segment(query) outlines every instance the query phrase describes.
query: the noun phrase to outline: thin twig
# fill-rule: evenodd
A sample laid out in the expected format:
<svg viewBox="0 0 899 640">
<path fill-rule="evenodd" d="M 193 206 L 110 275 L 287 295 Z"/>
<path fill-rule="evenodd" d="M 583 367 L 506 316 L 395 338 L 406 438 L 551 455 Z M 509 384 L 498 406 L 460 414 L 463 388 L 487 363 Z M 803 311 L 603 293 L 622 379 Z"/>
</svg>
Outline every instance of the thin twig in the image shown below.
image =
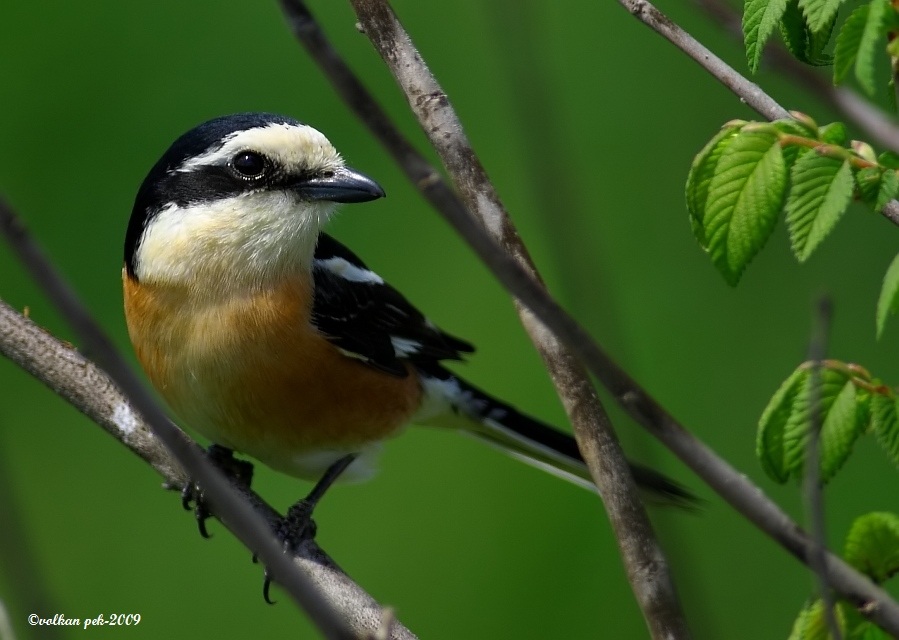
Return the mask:
<svg viewBox="0 0 899 640">
<path fill-rule="evenodd" d="M 0 198 L 0 229 L 21 261 L 80 337 L 85 348 L 127 397 L 137 413 L 144 418 L 152 431 L 178 463 L 201 487 L 213 511 L 243 543 L 265 563 L 274 578 L 307 614 L 327 638 L 356 638 L 345 618 L 333 608 L 307 574 L 285 554 L 273 534 L 273 530 L 234 489 L 221 473 L 207 459 L 189 438 L 169 421 L 165 413 L 125 362 L 74 293 L 58 274 L 31 238 L 12 208 Z"/>
<path fill-rule="evenodd" d="M 403 136 L 333 47 L 300 0 L 280 0 L 297 36 L 323 70 L 335 89 L 391 154 L 420 192 L 469 244 L 498 280 L 581 358 L 633 419 L 661 441 L 737 511 L 803 563 L 807 564 L 812 541 L 793 521 L 756 486 L 685 429 L 598 346 L 584 329 L 498 247 L 474 221 L 456 196 L 442 181 L 439 175 Z M 895 635 L 899 635 L 899 605 L 882 589 L 837 557 L 827 553 L 827 565 L 832 587 L 869 619 Z"/>
<path fill-rule="evenodd" d="M 820 433 L 822 426 L 822 368 L 826 352 L 832 312 L 831 300 L 825 296 L 820 299 L 816 307 L 813 329 L 808 351 L 808 360 L 813 363 L 810 376 L 811 400 L 811 422 L 806 450 L 806 457 L 803 492 L 812 545 L 809 557 L 809 565 L 816 580 L 818 589 L 823 605 L 824 615 L 832 640 L 842 640 L 842 635 L 834 613 L 834 598 L 827 573 L 826 556 L 827 547 L 823 495 L 821 484 L 819 455 L 820 451 Z"/>
<path fill-rule="evenodd" d="M 583 366 L 560 340 L 523 305 L 516 304 L 523 325 L 543 360 L 568 416 L 581 452 L 605 505 L 631 585 L 653 638 L 660 639 L 690 638 L 690 634 L 677 595 L 668 564 L 655 535 L 611 423 Z M 462 125 L 442 88 L 427 68 L 414 44 L 386 0 L 350 0 L 364 32 L 372 42 L 405 94 L 412 110 L 439 156 L 468 210 L 538 286 L 543 286 L 539 275 L 506 210 L 464 133 Z"/>
<path fill-rule="evenodd" d="M 21 367 L 101 427 L 135 454 L 153 467 L 170 487 L 182 487 L 188 480 L 187 474 L 111 380 L 101 369 L 72 347 L 51 335 L 0 300 L 0 353 Z M 331 604 L 348 621 L 358 638 L 381 627 L 383 609 L 341 570 L 338 566 L 313 540 L 301 545 L 294 560 L 311 578 Z M 280 515 L 251 490 L 238 490 L 270 527 L 278 525 Z M 398 640 L 412 640 L 416 636 L 394 619 L 391 638 Z M 190 446 L 199 453 L 200 447 L 191 441 Z M 230 518 L 224 525 L 230 526 Z"/>
</svg>

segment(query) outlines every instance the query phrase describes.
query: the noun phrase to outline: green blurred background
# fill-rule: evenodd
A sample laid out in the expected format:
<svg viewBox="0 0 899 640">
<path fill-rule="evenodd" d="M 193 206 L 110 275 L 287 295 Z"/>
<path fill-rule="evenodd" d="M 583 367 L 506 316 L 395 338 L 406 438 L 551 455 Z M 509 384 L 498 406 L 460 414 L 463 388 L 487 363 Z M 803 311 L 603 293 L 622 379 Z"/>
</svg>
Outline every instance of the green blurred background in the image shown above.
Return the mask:
<svg viewBox="0 0 899 640">
<path fill-rule="evenodd" d="M 836 307 L 830 355 L 863 363 L 887 380 L 898 381 L 899 326 L 892 326 L 879 344 L 874 339 L 874 307 L 882 274 L 896 251 L 896 230 L 883 219 L 854 208 L 806 266 L 792 260 L 782 224 L 736 290 L 726 286 L 690 235 L 682 192 L 691 157 L 725 120 L 754 115 L 686 58 L 612 2 L 401 1 L 395 7 L 445 88 L 552 290 L 629 372 L 684 423 L 800 519 L 803 512 L 794 487 L 773 486 L 753 459 L 755 424 L 768 398 L 805 354 L 813 299 L 828 291 Z M 390 197 L 344 211 L 330 229 L 445 328 L 480 345 L 470 364 L 459 367 L 471 380 L 542 418 L 565 426 L 563 410 L 503 291 L 455 235 L 424 203 L 365 129 L 356 122 L 288 31 L 275 2 L 5 2 L 0 13 L 0 188 L 126 354 L 131 355 L 120 307 L 121 244 L 134 193 L 144 174 L 177 135 L 207 118 L 234 111 L 263 110 L 288 113 L 326 132 L 352 166 L 378 179 Z M 319 541 L 360 583 L 424 638 L 569 638 L 646 636 L 597 498 L 453 433 L 412 429 L 388 446 L 375 481 L 336 489 L 318 510 Z M 85 618 L 114 613 L 141 613 L 138 628 L 64 632 L 62 637 L 310 637 L 316 634 L 283 594 L 274 608 L 263 603 L 261 569 L 216 522 L 210 542 L 200 539 L 191 517 L 148 467 L 11 363 L 0 360 L 0 467 L 16 512 L 0 514 L 0 533 L 8 547 L 13 526 L 28 540 L 16 551 L 53 599 L 46 613 Z M 806 570 L 717 499 L 671 456 L 614 408 L 610 409 L 629 454 L 680 479 L 709 502 L 698 515 L 657 509 L 652 512 L 697 638 L 783 638 L 812 584 Z M 895 472 L 873 444 L 865 441 L 827 492 L 831 544 L 839 546 L 854 515 L 895 507 Z M 343 2 L 317 2 L 312 7 L 339 48 L 422 149 L 427 148 L 397 89 Z M 0 296 L 63 338 L 70 333 L 5 248 L 0 248 Z M 681 2 L 660 7 L 743 71 L 742 48 Z M 26 624 L 22 570 L 7 561 L 0 569 L 0 592 L 20 639 L 43 637 Z M 772 73 L 757 78 L 782 103 L 830 122 L 836 115 Z M 276 506 L 285 507 L 309 488 L 299 481 L 259 468 L 256 488 Z"/>
</svg>

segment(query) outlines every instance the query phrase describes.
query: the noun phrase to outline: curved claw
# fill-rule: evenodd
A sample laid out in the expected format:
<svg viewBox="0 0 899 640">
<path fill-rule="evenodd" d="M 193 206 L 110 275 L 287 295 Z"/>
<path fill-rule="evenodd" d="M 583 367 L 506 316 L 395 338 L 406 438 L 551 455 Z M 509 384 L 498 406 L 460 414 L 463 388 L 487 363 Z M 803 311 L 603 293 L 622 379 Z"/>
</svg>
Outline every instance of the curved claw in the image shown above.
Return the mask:
<svg viewBox="0 0 899 640">
<path fill-rule="evenodd" d="M 270 605 L 274 605 L 278 601 L 274 601 L 270 599 L 270 587 L 272 583 L 267 571 L 265 573 L 263 588 L 263 594 L 265 602 Z"/>
</svg>

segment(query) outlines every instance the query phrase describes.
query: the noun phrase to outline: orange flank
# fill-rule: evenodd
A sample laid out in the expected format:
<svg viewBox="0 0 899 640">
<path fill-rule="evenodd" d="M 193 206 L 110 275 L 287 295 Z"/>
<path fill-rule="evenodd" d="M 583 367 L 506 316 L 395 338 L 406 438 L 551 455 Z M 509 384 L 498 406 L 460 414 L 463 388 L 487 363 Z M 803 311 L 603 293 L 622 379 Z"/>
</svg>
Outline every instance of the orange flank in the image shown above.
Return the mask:
<svg viewBox="0 0 899 640">
<path fill-rule="evenodd" d="M 361 445 L 386 438 L 407 423 L 420 404 L 422 392 L 417 374 L 411 369 L 405 379 L 390 375 L 344 355 L 310 324 L 312 282 L 309 275 L 283 280 L 273 287 L 241 293 L 228 288 L 220 295 L 179 287 L 141 283 L 123 271 L 125 310 L 129 333 L 141 364 L 157 389 L 183 421 L 216 443 L 252 455 L 274 468 L 295 475 L 307 475 L 293 462 L 296 454 Z"/>
</svg>

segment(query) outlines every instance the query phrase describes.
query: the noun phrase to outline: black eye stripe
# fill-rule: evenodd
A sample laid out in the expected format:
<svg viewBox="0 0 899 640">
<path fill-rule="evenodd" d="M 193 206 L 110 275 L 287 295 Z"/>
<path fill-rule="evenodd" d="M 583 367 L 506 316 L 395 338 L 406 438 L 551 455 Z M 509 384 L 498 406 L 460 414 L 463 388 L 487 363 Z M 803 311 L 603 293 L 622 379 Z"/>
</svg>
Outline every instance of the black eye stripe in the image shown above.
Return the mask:
<svg viewBox="0 0 899 640">
<path fill-rule="evenodd" d="M 268 164 L 264 156 L 256 152 L 247 150 L 239 152 L 232 158 L 230 164 L 239 175 L 245 178 L 255 179 L 261 177 L 265 172 Z"/>
</svg>

